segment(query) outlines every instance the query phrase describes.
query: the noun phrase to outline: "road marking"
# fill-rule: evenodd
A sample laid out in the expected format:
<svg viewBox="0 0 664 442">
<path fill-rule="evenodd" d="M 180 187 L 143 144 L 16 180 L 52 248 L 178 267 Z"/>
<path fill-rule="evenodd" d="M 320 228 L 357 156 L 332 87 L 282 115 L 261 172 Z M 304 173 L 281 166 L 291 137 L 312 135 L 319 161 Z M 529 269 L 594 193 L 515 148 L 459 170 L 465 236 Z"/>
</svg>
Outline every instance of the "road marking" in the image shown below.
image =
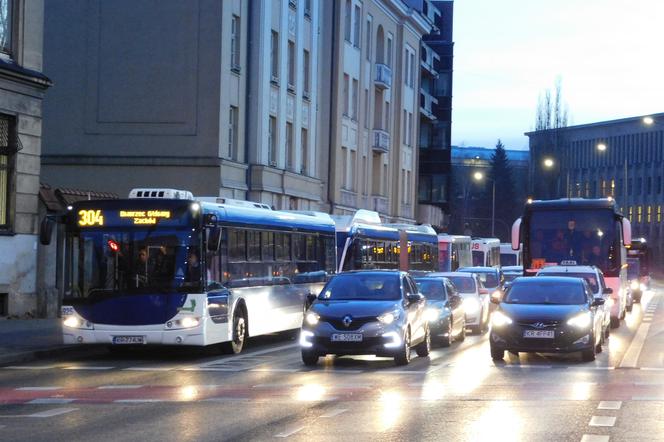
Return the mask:
<svg viewBox="0 0 664 442">
<path fill-rule="evenodd" d="M 7 366 L 2 368 L 4 369 L 8 369 L 27 370 L 40 370 L 53 369 L 58 367 L 55 365 L 46 365 L 44 366 Z"/>
<path fill-rule="evenodd" d="M 300 369 L 290 369 L 270 368 L 253 368 L 255 369 L 250 369 L 247 371 L 254 372 L 279 372 L 294 373 L 300 371 Z"/>
<path fill-rule="evenodd" d="M 153 403 L 164 402 L 163 400 L 159 399 L 120 399 L 112 401 L 115 403 Z"/>
<path fill-rule="evenodd" d="M 108 385 L 104 386 L 100 386 L 96 388 L 102 390 L 121 389 L 136 389 L 141 388 L 144 386 L 142 385 Z"/>
<path fill-rule="evenodd" d="M 609 436 L 601 435 L 592 435 L 584 434 L 581 440 L 581 442 L 608 442 L 610 438 Z"/>
<path fill-rule="evenodd" d="M 38 398 L 32 400 L 27 403 L 30 404 L 67 404 L 72 402 L 76 399 L 60 398 Z"/>
<path fill-rule="evenodd" d="M 622 401 L 601 401 L 598 406 L 597 409 L 602 410 L 620 410 L 622 403 Z"/>
<path fill-rule="evenodd" d="M 127 371 L 171 371 L 176 369 L 173 367 L 128 367 L 130 368 L 125 368 L 122 370 Z"/>
<path fill-rule="evenodd" d="M 644 371 L 664 371 L 664 367 L 641 367 L 640 369 Z"/>
<path fill-rule="evenodd" d="M 56 386 L 50 386 L 48 387 L 20 387 L 15 389 L 15 390 L 20 391 L 50 391 L 62 389 L 62 387 Z"/>
<path fill-rule="evenodd" d="M 637 401 L 663 401 L 664 397 L 650 396 L 633 396 L 630 400 Z"/>
<path fill-rule="evenodd" d="M 220 372 L 239 372 L 247 370 L 244 368 L 224 368 L 204 367 L 187 367 L 179 370 L 186 371 L 199 371 Z"/>
<path fill-rule="evenodd" d="M 293 427 L 281 433 L 276 434 L 275 437 L 280 438 L 286 438 L 304 429 L 306 427 L 302 425 L 302 426 Z"/>
<path fill-rule="evenodd" d="M 64 370 L 110 370 L 116 367 L 108 366 L 69 366 L 67 367 L 63 367 Z"/>
<path fill-rule="evenodd" d="M 619 366 L 621 368 L 637 368 L 638 360 L 650 327 L 650 323 L 641 323 L 633 340 L 623 358 Z"/>
<path fill-rule="evenodd" d="M 0 418 L 45 418 L 52 417 L 64 414 L 78 410 L 78 408 L 55 408 L 57 409 L 46 410 L 41 412 L 25 415 L 0 415 Z"/>
<path fill-rule="evenodd" d="M 592 416 L 588 426 L 603 427 L 611 427 L 615 425 L 616 417 L 612 416 Z"/>
<path fill-rule="evenodd" d="M 328 412 L 320 416 L 320 418 L 330 418 L 335 417 L 349 410 L 347 409 L 343 409 L 339 408 L 341 409 L 335 409 Z"/>
</svg>

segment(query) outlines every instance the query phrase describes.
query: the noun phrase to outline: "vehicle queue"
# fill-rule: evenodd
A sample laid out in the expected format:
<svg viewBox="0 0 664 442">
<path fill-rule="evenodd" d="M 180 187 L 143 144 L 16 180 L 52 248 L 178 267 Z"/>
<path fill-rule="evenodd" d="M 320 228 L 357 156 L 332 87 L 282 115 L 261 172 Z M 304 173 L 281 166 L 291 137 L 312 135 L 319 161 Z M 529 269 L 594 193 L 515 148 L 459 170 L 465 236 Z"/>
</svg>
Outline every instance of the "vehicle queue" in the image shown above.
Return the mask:
<svg viewBox="0 0 664 442">
<path fill-rule="evenodd" d="M 55 223 L 64 224 L 66 291 L 62 309 L 64 341 L 73 344 L 105 344 L 113 347 L 166 344 L 203 346 L 220 343 L 230 353 L 241 352 L 248 337 L 298 328 L 304 364 L 315 365 L 321 356 L 368 354 L 392 357 L 400 366 L 409 362 L 412 348 L 420 357 L 428 356 L 432 343 L 447 346 L 464 339 L 468 330 L 481 335 L 490 328 L 491 358 L 501 360 L 505 352 L 581 352 L 583 360 L 593 360 L 612 328 L 616 328 L 634 303 L 627 278 L 625 247 L 631 244 L 630 224 L 616 209 L 613 200 L 569 200 L 530 202 L 512 229 L 512 247 L 523 261 L 522 276 L 511 279 L 518 270 L 512 265 L 505 274 L 500 267 L 500 240 L 438 234 L 429 226 L 382 223 L 377 213 L 363 210 L 348 218 L 307 211 L 277 211 L 256 203 L 215 198 L 194 198 L 191 193 L 172 189 L 134 189 L 127 200 L 79 201 L 61 215 L 43 219 L 40 240 L 47 245 Z"/>
</svg>

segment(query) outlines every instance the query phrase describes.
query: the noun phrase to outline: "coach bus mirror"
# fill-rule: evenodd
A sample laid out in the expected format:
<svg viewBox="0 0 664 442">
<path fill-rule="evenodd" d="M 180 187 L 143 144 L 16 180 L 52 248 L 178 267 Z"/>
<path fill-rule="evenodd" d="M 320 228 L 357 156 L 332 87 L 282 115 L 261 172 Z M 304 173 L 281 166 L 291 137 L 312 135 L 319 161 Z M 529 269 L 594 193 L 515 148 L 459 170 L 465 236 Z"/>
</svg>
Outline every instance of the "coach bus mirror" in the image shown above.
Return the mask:
<svg viewBox="0 0 664 442">
<path fill-rule="evenodd" d="M 609 287 L 606 287 L 605 289 L 604 287 L 603 294 L 611 294 L 613 293 L 613 289 Z"/>
<path fill-rule="evenodd" d="M 40 243 L 43 245 L 49 245 L 51 242 L 53 228 L 55 224 L 55 220 L 51 217 L 45 216 L 41 221 L 39 234 L 40 238 Z"/>
<path fill-rule="evenodd" d="M 621 222 L 622 226 L 623 242 L 625 246 L 627 246 L 631 245 L 632 239 L 632 234 L 631 223 L 628 218 L 622 218 Z"/>
<path fill-rule="evenodd" d="M 521 218 L 517 218 L 513 224 L 511 234 L 511 241 L 512 249 L 516 251 L 520 249 L 521 241 L 520 236 Z"/>
<path fill-rule="evenodd" d="M 216 252 L 220 249 L 221 235 L 221 227 L 211 227 L 207 229 L 207 250 L 211 252 Z"/>
</svg>

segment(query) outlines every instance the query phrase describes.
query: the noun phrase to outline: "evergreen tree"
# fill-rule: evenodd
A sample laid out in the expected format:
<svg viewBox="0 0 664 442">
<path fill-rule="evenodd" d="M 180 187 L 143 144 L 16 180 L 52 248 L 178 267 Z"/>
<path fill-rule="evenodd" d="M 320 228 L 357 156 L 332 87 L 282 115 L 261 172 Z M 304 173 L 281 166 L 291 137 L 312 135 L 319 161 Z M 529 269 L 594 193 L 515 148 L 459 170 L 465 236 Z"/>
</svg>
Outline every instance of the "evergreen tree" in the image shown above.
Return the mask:
<svg viewBox="0 0 664 442">
<path fill-rule="evenodd" d="M 491 159 L 490 178 L 495 180 L 496 197 L 495 208 L 495 236 L 500 238 L 504 242 L 509 241 L 511 226 L 523 205 L 521 201 L 517 201 L 516 192 L 513 177 L 513 172 L 503 144 L 499 138 L 495 150 Z M 491 183 L 489 179 L 486 187 L 487 200 L 490 208 L 491 202 Z"/>
</svg>

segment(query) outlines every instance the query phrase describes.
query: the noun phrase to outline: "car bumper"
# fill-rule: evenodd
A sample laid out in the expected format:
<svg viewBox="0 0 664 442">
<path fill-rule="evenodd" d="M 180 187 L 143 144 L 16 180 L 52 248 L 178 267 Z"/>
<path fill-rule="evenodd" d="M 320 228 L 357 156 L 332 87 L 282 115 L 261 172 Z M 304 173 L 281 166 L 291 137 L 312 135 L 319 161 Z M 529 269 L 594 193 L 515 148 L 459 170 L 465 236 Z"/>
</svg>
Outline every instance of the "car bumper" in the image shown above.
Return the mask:
<svg viewBox="0 0 664 442">
<path fill-rule="evenodd" d="M 300 342 L 302 350 L 322 355 L 328 354 L 343 355 L 356 355 L 371 354 L 379 356 L 392 356 L 397 353 L 404 336 L 404 325 L 398 324 L 383 325 L 377 322 L 366 324 L 356 330 L 339 330 L 327 323 L 322 323 L 314 327 L 302 327 Z M 336 334 L 360 334 L 362 338 L 361 342 L 346 342 L 332 341 L 332 336 Z M 398 337 L 398 345 L 395 345 L 395 337 Z"/>
<path fill-rule="evenodd" d="M 564 353 L 581 351 L 591 348 L 595 345 L 591 330 L 578 330 L 571 328 L 554 329 L 554 338 L 524 338 L 524 331 L 533 329 L 516 325 L 518 326 L 514 326 L 502 327 L 498 330 L 492 330 L 490 336 L 490 341 L 493 346 L 510 351 L 525 352 L 556 353 Z"/>
</svg>

